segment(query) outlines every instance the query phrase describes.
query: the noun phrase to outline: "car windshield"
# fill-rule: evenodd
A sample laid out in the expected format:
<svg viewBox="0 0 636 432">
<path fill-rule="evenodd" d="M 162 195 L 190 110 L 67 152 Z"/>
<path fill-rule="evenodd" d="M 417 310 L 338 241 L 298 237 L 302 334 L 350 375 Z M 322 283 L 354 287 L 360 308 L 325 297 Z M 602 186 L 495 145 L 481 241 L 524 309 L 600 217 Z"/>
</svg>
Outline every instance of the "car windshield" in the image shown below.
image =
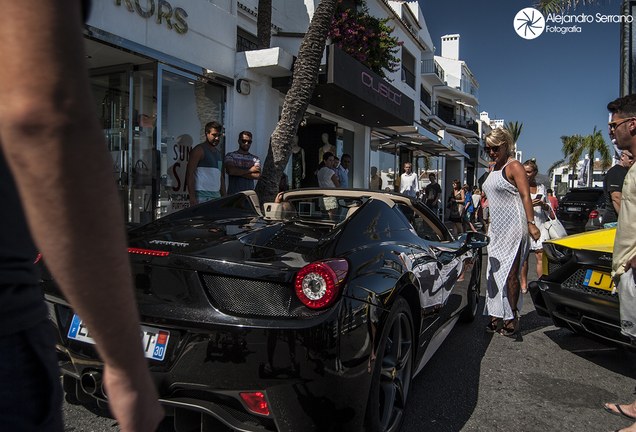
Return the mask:
<svg viewBox="0 0 636 432">
<path fill-rule="evenodd" d="M 323 223 L 335 226 L 353 217 L 370 200 L 376 200 L 383 201 L 393 208 L 395 213 L 404 223 L 403 227 L 408 227 L 422 239 L 434 241 L 450 241 L 452 237 L 431 211 L 424 208 L 420 208 L 405 196 L 395 194 L 371 193 L 367 195 L 364 191 L 349 190 L 341 194 L 337 193 L 332 196 L 328 193 L 308 191 L 307 193 L 299 192 L 289 192 L 278 198 L 279 202 L 265 204 L 265 218 L 270 219 L 296 220 L 297 221 Z"/>
<path fill-rule="evenodd" d="M 353 213 L 369 199 L 365 197 L 330 197 L 306 196 L 297 199 L 293 198 L 283 203 L 283 218 L 287 219 L 292 218 L 316 222 L 335 223 L 340 223 Z"/>
<path fill-rule="evenodd" d="M 603 189 L 597 190 L 599 191 L 594 190 L 590 191 L 591 190 L 581 191 L 572 191 L 564 196 L 563 201 L 582 202 L 591 202 L 589 203 L 596 202 L 601 197 L 603 193 Z"/>
</svg>

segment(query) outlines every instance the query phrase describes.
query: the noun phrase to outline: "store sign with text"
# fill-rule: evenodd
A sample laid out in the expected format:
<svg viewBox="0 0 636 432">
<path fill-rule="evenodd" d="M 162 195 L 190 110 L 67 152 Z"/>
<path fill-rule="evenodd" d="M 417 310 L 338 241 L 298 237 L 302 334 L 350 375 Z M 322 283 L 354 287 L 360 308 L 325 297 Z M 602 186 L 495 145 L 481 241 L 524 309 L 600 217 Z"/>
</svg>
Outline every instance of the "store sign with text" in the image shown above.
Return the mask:
<svg viewBox="0 0 636 432">
<path fill-rule="evenodd" d="M 169 203 L 168 213 L 189 207 L 189 196 L 186 187 L 186 170 L 189 156 L 192 146 L 179 143 L 175 143 L 168 151 L 168 176 L 170 180 L 168 189 Z"/>
<path fill-rule="evenodd" d="M 129 12 L 134 13 L 145 19 L 154 19 L 158 25 L 164 25 L 180 34 L 185 34 L 188 30 L 188 25 L 186 21 L 188 14 L 183 8 L 178 7 L 174 8 L 167 0 L 114 0 L 115 6 L 124 6 Z"/>
</svg>

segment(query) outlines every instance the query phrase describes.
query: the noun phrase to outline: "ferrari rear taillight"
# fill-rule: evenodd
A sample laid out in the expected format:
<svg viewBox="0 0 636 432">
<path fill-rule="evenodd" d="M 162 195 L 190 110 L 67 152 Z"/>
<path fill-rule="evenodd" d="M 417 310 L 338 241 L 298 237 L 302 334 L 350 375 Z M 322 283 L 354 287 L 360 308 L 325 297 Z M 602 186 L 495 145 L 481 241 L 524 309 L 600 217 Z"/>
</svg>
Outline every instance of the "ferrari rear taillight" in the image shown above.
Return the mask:
<svg viewBox="0 0 636 432">
<path fill-rule="evenodd" d="M 128 252 L 131 253 L 146 255 L 155 256 L 168 256 L 170 252 L 144 249 L 136 248 L 128 248 Z"/>
<path fill-rule="evenodd" d="M 589 218 L 591 218 L 591 219 L 599 217 L 599 212 L 596 210 L 592 210 L 589 214 Z"/>
<path fill-rule="evenodd" d="M 333 259 L 312 263 L 307 265 L 300 270 L 296 276 L 294 285 L 297 296 L 307 307 L 314 309 L 318 309 L 326 307 L 330 305 L 337 299 L 346 278 L 348 271 L 348 264 L 346 260 L 342 259 Z"/>
<path fill-rule="evenodd" d="M 269 415 L 269 410 L 267 402 L 265 396 L 262 392 L 255 392 L 251 393 L 239 393 L 248 408 L 252 411 L 260 414 Z"/>
</svg>

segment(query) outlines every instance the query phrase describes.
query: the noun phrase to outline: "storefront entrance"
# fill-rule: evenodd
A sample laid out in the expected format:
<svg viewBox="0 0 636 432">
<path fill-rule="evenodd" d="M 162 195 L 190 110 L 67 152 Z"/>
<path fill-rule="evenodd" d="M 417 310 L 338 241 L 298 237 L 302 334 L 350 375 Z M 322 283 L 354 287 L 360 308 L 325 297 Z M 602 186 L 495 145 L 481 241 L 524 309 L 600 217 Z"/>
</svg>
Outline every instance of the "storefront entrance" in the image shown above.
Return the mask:
<svg viewBox="0 0 636 432">
<path fill-rule="evenodd" d="M 214 120 L 224 124 L 225 88 L 196 76 L 156 62 L 141 64 L 125 64 L 91 69 L 91 82 L 96 112 L 103 130 L 112 160 L 113 172 L 118 186 L 122 210 L 127 222 L 144 223 L 189 206 L 185 180 L 186 167 L 191 148 L 204 140 L 204 128 L 206 123 Z M 219 145 L 219 150 L 224 153 L 225 144 L 223 140 Z"/>
</svg>

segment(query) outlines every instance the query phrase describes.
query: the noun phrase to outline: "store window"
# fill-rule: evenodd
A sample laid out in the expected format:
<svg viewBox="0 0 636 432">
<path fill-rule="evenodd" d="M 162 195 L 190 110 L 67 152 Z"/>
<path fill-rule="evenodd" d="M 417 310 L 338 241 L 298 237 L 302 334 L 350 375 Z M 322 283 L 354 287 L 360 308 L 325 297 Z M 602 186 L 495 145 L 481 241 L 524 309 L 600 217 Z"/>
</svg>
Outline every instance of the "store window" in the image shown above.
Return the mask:
<svg viewBox="0 0 636 432">
<path fill-rule="evenodd" d="M 399 161 L 399 157 L 395 152 L 395 147 L 387 149 L 375 148 L 372 145 L 370 159 L 370 189 L 375 190 L 395 191 L 398 184 L 398 179 L 400 172 L 398 165 Z"/>
<path fill-rule="evenodd" d="M 216 121 L 223 124 L 225 103 L 225 87 L 214 84 L 161 67 L 161 125 L 159 198 L 157 205 L 157 217 L 161 217 L 189 206 L 189 198 L 185 183 L 186 179 L 186 169 L 189 158 L 189 153 L 192 148 L 205 140 L 204 126 L 209 122 Z M 216 149 L 225 155 L 225 141 L 223 138 Z"/>
</svg>

